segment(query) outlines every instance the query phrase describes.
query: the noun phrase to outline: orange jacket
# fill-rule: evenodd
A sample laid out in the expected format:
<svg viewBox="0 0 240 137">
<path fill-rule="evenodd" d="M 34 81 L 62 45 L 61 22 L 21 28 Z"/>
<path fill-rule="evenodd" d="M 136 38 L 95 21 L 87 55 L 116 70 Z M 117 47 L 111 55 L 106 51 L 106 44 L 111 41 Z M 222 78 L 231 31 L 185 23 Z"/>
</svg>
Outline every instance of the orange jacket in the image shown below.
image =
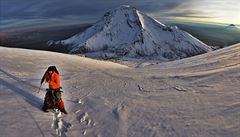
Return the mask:
<svg viewBox="0 0 240 137">
<path fill-rule="evenodd" d="M 58 89 L 60 86 L 60 76 L 55 72 L 51 73 L 53 74 L 48 75 L 45 77 L 46 81 L 47 82 L 48 82 L 50 90 L 51 89 Z"/>
</svg>

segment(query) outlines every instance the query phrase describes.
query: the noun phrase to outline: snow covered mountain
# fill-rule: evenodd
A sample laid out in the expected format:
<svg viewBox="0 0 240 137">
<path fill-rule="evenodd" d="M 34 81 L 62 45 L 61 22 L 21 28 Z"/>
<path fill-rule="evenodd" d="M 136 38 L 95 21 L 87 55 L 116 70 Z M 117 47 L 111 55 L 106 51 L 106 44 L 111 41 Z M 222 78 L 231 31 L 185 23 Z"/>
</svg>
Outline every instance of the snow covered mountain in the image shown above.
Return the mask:
<svg viewBox="0 0 240 137">
<path fill-rule="evenodd" d="M 135 58 L 142 57 L 153 57 L 158 59 L 167 60 L 172 60 L 179 59 L 205 53 L 211 50 L 211 48 L 185 31 L 180 30 L 177 26 L 171 27 L 167 26 L 151 17 L 137 10 L 133 7 L 127 6 L 121 6 L 114 10 L 108 12 L 94 25 L 83 32 L 75 35 L 65 40 L 55 41 L 50 40 L 47 44 L 51 47 L 57 47 L 66 49 L 72 54 L 85 54 L 92 57 L 105 58 L 131 57 Z"/>
</svg>

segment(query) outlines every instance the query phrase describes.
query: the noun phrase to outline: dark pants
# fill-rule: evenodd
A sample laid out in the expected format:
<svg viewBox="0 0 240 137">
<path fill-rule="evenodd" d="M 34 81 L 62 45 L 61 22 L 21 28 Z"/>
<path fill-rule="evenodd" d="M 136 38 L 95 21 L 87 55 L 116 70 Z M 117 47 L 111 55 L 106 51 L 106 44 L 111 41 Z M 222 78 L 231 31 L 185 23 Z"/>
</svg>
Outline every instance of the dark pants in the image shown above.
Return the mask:
<svg viewBox="0 0 240 137">
<path fill-rule="evenodd" d="M 63 102 L 61 97 L 61 93 L 60 89 L 47 89 L 47 91 L 45 95 L 44 104 L 43 108 L 46 109 L 55 109 L 53 108 L 59 109 L 63 109 L 64 107 L 64 102 Z"/>
</svg>

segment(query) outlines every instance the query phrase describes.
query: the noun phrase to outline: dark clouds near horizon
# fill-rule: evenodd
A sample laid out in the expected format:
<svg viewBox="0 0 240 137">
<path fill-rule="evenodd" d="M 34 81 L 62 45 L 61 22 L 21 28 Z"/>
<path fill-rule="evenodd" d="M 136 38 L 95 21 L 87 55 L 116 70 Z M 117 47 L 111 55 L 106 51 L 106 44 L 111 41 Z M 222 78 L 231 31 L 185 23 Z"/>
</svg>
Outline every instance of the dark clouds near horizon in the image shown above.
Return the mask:
<svg viewBox="0 0 240 137">
<path fill-rule="evenodd" d="M 18 26 L 22 22 L 30 20 L 30 22 L 44 21 L 45 22 L 49 20 L 56 19 L 60 20 L 73 19 L 79 20 L 87 22 L 95 21 L 101 17 L 104 13 L 121 5 L 128 5 L 136 7 L 139 10 L 146 13 L 158 18 L 164 17 L 168 18 L 169 17 L 199 18 L 220 18 L 217 16 L 222 16 L 235 15 L 230 9 L 236 10 L 237 4 L 229 4 L 230 2 L 235 3 L 239 0 L 231 0 L 227 2 L 223 0 L 210 0 L 212 1 L 204 0 L 201 1 L 197 0 L 0 0 L 0 25 L 2 26 L 10 23 L 14 23 L 18 22 Z M 226 15 L 221 13 L 222 9 L 226 11 Z M 231 5 L 236 5 L 235 7 L 231 7 Z"/>
<path fill-rule="evenodd" d="M 81 17 L 82 16 L 86 18 L 89 17 L 97 17 L 103 15 L 107 11 L 111 9 L 115 8 L 121 5 L 131 5 L 144 12 L 151 13 L 155 13 L 155 12 L 171 10 L 182 4 L 184 2 L 189 0 L 171 0 L 173 1 L 165 0 L 139 0 L 135 1 L 131 0 L 1 0 L 1 18 L 8 19 L 31 19 L 38 18 L 36 19 L 43 18 L 60 18 L 72 16 L 77 16 Z"/>
</svg>

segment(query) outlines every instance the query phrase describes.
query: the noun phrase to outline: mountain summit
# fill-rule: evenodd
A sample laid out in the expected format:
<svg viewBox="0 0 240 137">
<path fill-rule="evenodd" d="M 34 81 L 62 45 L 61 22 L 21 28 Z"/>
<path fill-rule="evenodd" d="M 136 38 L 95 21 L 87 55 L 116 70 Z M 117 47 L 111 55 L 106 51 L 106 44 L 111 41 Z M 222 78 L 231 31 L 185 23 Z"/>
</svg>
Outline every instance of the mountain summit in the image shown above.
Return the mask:
<svg viewBox="0 0 240 137">
<path fill-rule="evenodd" d="M 57 47 L 67 49 L 69 53 L 74 54 L 85 54 L 92 57 L 109 58 L 129 57 L 133 58 L 148 57 L 153 57 L 159 59 L 168 60 L 172 60 L 179 59 L 205 53 L 211 50 L 211 48 L 188 33 L 179 29 L 175 26 L 173 27 L 167 26 L 151 17 L 137 10 L 133 7 L 127 6 L 121 6 L 108 12 L 97 22 L 92 26 L 85 31 L 81 33 L 75 35 L 65 40 L 55 41 L 49 41 L 48 44 L 51 47 Z"/>
</svg>

